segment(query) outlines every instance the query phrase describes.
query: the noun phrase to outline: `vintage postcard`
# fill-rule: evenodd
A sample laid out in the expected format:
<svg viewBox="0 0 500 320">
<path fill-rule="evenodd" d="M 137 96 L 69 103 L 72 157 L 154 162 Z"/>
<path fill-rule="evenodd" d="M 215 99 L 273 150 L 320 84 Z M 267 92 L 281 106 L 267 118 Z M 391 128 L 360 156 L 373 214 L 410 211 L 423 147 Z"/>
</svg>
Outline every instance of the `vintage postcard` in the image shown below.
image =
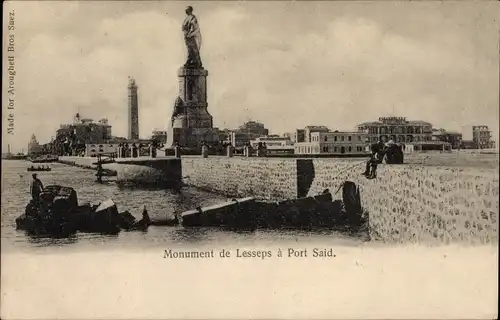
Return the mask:
<svg viewBox="0 0 500 320">
<path fill-rule="evenodd" d="M 3 12 L 1 251 L 1 319 L 492 319 L 498 317 L 499 108 L 499 2 L 490 1 L 181 1 L 6 1 Z"/>
</svg>

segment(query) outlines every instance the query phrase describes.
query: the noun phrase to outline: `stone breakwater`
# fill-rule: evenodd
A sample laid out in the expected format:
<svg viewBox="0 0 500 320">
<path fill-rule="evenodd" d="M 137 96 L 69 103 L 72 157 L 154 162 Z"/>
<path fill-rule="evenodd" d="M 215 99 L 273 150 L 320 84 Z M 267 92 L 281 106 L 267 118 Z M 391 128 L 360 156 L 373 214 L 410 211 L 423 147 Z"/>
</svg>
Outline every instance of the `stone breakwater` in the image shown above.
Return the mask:
<svg viewBox="0 0 500 320">
<path fill-rule="evenodd" d="M 365 179 L 359 174 L 361 170 L 349 170 L 347 164 L 337 161 L 314 160 L 316 175 L 309 193 L 314 193 L 327 188 L 333 188 L 345 180 L 353 181 L 360 186 L 363 205 L 369 212 L 372 236 L 391 242 L 433 242 L 448 243 L 452 242 L 487 243 L 498 242 L 499 183 L 497 170 L 483 170 L 476 168 L 454 168 L 412 165 L 391 166 L 383 165 L 379 167 L 377 179 L 371 180 Z"/>
<path fill-rule="evenodd" d="M 103 166 L 118 171 L 117 181 L 137 183 L 157 183 L 163 181 L 180 181 L 183 176 L 185 184 L 233 197 L 251 196 L 275 200 L 315 195 L 328 188 L 334 194 L 345 181 L 353 181 L 360 187 L 362 204 L 369 213 L 370 234 L 372 238 L 394 243 L 423 242 L 439 243 L 462 242 L 473 244 L 480 243 L 498 243 L 498 233 L 499 189 L 498 168 L 453 167 L 416 165 L 379 165 L 377 180 L 368 180 L 361 175 L 365 160 L 355 159 L 309 159 L 217 157 L 183 156 L 180 160 L 171 158 L 143 159 L 124 159 L 123 163 L 108 164 Z M 93 167 L 94 158 L 62 157 L 61 162 L 89 168 Z M 340 191 L 333 196 L 340 199 Z"/>
<path fill-rule="evenodd" d="M 95 170 L 97 169 L 96 165 L 91 164 L 96 161 L 98 160 L 96 158 L 80 157 L 64 156 L 60 156 L 58 162 L 60 163 L 76 167 L 87 169 Z"/>
<path fill-rule="evenodd" d="M 182 173 L 185 178 L 185 183 L 209 191 L 220 193 L 233 197 L 243 197 L 252 196 L 276 199 L 297 198 L 297 183 L 296 164 L 295 160 L 268 158 L 240 158 L 216 157 L 205 158 L 184 156 L 182 159 Z"/>
<path fill-rule="evenodd" d="M 182 157 L 182 170 L 188 184 L 232 196 L 254 196 L 272 199 L 293 198 L 317 194 L 328 188 L 333 193 L 347 180 L 355 182 L 360 187 L 362 204 L 369 213 L 370 234 L 373 238 L 388 242 L 436 242 L 440 243 L 461 242 L 472 243 L 498 243 L 498 214 L 499 204 L 498 169 L 458 168 L 437 167 L 418 165 L 383 165 L 379 167 L 377 179 L 369 180 L 362 176 L 364 161 L 357 159 L 282 159 L 270 158 Z"/>
<path fill-rule="evenodd" d="M 116 159 L 116 163 L 103 164 L 103 168 L 115 170 L 117 173 L 116 182 L 120 184 L 134 185 L 138 186 L 143 185 L 149 186 L 154 185 L 162 185 L 169 181 L 180 182 L 181 178 L 180 160 L 172 159 L 152 159 L 148 157 L 130 159 Z M 59 157 L 59 162 L 65 164 L 82 168 L 96 170 L 97 166 L 93 164 L 98 159 L 91 157 L 68 157 Z"/>
</svg>

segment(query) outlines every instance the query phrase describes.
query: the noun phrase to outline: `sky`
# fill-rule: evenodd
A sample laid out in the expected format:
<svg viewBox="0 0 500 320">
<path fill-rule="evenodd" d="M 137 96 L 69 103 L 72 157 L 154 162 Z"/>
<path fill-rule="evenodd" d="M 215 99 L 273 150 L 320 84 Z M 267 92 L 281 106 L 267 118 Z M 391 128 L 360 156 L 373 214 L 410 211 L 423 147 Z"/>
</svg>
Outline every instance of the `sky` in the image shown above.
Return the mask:
<svg viewBox="0 0 500 320">
<path fill-rule="evenodd" d="M 274 133 L 290 132 L 308 125 L 326 125 L 332 130 L 354 130 L 358 123 L 374 120 L 381 116 L 403 116 L 410 120 L 425 120 L 440 128 L 461 131 L 465 125 L 488 124 L 498 142 L 499 84 L 499 29 L 498 2 L 364 2 L 320 1 L 196 2 L 116 1 L 98 2 L 58 1 L 16 1 L 4 5 L 3 72 L 6 77 L 6 52 L 9 11 L 15 10 L 15 51 L 8 53 L 15 57 L 15 109 L 7 110 L 7 81 L 3 83 L 3 153 L 11 144 L 11 151 L 25 150 L 32 134 L 42 143 L 48 142 L 62 123 L 70 123 L 75 113 L 95 119 L 107 117 L 116 136 L 127 136 L 127 76 L 135 77 L 139 87 L 139 121 L 141 137 L 149 137 L 153 129 L 166 129 L 178 91 L 177 69 L 185 63 L 186 53 L 181 30 L 185 5 L 192 5 L 199 22 L 203 39 L 201 58 L 208 73 L 208 109 L 214 119 L 214 127 L 234 128 L 249 120 L 261 121 Z M 7 134 L 7 117 L 10 112 L 14 121 L 14 135 Z"/>
</svg>

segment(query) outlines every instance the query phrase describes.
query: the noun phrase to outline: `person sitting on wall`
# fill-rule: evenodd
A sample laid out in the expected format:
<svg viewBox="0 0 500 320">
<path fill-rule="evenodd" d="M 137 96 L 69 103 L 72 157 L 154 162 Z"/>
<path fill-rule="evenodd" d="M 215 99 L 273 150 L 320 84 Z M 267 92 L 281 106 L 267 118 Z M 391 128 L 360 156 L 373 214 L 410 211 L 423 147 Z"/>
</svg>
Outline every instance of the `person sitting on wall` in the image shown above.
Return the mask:
<svg viewBox="0 0 500 320">
<path fill-rule="evenodd" d="M 374 178 L 376 177 L 376 173 L 377 165 L 382 162 L 382 161 L 384 154 L 385 147 L 384 143 L 379 140 L 375 143 L 371 144 L 370 148 L 371 152 L 371 154 L 370 158 L 366 163 L 366 167 L 364 172 L 362 174 L 369 178 Z"/>
</svg>

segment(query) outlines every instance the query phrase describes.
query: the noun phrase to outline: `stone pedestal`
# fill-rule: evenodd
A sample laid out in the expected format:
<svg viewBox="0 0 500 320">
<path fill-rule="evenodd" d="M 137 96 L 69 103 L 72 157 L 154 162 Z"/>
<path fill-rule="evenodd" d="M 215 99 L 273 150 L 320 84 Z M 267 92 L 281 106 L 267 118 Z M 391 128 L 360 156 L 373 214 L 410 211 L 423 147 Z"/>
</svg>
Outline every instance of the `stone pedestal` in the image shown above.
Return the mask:
<svg viewBox="0 0 500 320">
<path fill-rule="evenodd" d="M 253 150 L 251 146 L 245 146 L 244 149 L 244 156 L 247 157 L 251 157 L 253 152 Z"/>
<path fill-rule="evenodd" d="M 167 135 L 167 142 L 166 147 L 170 148 L 174 146 L 176 142 L 186 148 L 200 150 L 203 142 L 211 143 L 219 140 L 218 133 L 213 128 L 213 117 L 208 113 L 207 92 L 207 81 L 208 71 L 202 68 L 198 69 L 190 69 L 182 67 L 178 70 L 179 86 L 179 94 L 176 100 Z"/>
<path fill-rule="evenodd" d="M 203 158 L 207 158 L 208 156 L 209 149 L 208 148 L 206 145 L 203 145 L 201 149 L 202 156 Z"/>
<path fill-rule="evenodd" d="M 226 156 L 229 157 L 233 157 L 233 153 L 234 151 L 233 146 L 229 145 L 228 147 L 227 145 L 226 152 Z"/>
</svg>

